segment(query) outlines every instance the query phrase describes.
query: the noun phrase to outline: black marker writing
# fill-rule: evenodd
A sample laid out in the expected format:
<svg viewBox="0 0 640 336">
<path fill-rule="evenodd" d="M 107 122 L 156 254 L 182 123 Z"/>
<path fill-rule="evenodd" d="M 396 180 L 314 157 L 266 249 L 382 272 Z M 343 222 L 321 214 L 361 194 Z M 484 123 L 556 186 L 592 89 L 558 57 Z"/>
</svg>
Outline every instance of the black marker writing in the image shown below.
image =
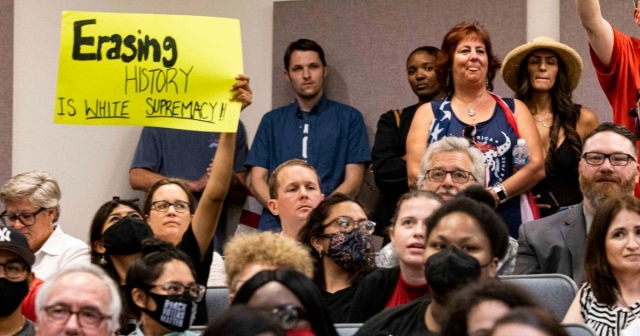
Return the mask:
<svg viewBox="0 0 640 336">
<path fill-rule="evenodd" d="M 162 61 L 163 66 L 167 68 L 173 67 L 177 60 L 178 56 L 178 49 L 176 40 L 170 36 L 166 36 L 163 41 L 161 47 L 158 41 L 154 38 L 150 38 L 149 35 L 140 36 L 136 39 L 135 35 L 128 35 L 123 39 L 121 35 L 115 34 L 108 36 L 97 36 L 97 46 L 95 36 L 87 36 L 82 34 L 82 28 L 87 25 L 93 25 L 97 24 L 96 19 L 75 21 L 73 25 L 74 35 L 72 54 L 72 59 L 80 61 L 101 61 L 103 58 L 103 46 L 107 47 L 106 54 L 106 58 L 110 60 L 120 59 L 127 64 L 137 58 L 139 62 L 148 59 L 151 53 L 153 62 L 158 62 Z M 93 47 L 92 52 L 82 53 L 83 46 L 86 48 Z M 137 34 L 141 35 L 142 33 L 139 29 Z M 123 50 L 123 45 L 128 50 Z"/>
</svg>

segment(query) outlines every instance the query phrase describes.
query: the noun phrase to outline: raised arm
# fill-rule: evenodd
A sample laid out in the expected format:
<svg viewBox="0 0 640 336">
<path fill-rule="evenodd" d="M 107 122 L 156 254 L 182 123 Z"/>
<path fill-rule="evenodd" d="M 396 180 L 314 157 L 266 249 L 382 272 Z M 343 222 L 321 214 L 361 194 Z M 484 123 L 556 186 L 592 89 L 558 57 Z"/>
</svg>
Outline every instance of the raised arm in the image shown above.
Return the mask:
<svg viewBox="0 0 640 336">
<path fill-rule="evenodd" d="M 203 259 L 214 236 L 222 210 L 224 201 L 232 182 L 234 157 L 237 133 L 222 133 L 220 139 L 217 150 L 212 162 L 210 172 L 207 176 L 205 187 L 192 221 L 192 228 L 200 249 L 201 255 Z M 249 84 L 250 78 L 244 75 L 238 75 L 235 82 L 231 88 L 232 95 L 231 100 L 241 102 L 241 111 L 252 103 L 252 92 Z M 245 176 L 241 176 L 233 186 L 238 186 L 240 179 L 244 180 Z M 210 176 L 214 176 L 214 178 L 207 178 Z"/>
<path fill-rule="evenodd" d="M 520 138 L 524 138 L 530 153 L 529 163 L 505 180 L 502 184 L 506 190 L 509 198 L 516 196 L 530 189 L 545 177 L 545 169 L 540 136 L 535 125 L 535 122 L 528 109 L 524 103 L 515 99 L 515 117 L 519 132 Z M 494 194 L 492 190 L 489 191 Z"/>
<path fill-rule="evenodd" d="M 424 104 L 417 110 L 413 120 L 407 137 L 406 148 L 407 153 L 406 155 L 407 163 L 408 183 L 410 188 L 416 188 L 421 160 L 426 149 L 429 136 L 429 129 L 433 120 L 434 116 L 431 104 Z"/>
<path fill-rule="evenodd" d="M 192 228 L 201 252 L 203 258 L 214 236 L 227 192 L 228 192 L 233 172 L 232 170 L 236 133 L 222 133 L 218 147 L 211 166 L 211 175 L 216 178 L 209 178 L 192 221 Z"/>
<path fill-rule="evenodd" d="M 602 16 L 599 0 L 575 0 L 578 15 L 587 33 L 590 45 L 602 64 L 608 67 L 610 63 L 614 44 L 614 36 L 612 27 Z M 638 13 L 637 9 L 634 13 L 634 18 Z"/>
</svg>

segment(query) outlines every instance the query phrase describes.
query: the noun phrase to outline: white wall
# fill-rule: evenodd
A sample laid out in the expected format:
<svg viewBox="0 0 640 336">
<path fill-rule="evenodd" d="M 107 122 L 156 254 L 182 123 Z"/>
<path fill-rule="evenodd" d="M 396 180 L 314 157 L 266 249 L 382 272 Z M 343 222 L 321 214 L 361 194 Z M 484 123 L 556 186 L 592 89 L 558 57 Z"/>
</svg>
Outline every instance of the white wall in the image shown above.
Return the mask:
<svg viewBox="0 0 640 336">
<path fill-rule="evenodd" d="M 87 239 L 89 223 L 96 209 L 113 196 L 130 197 L 142 197 L 141 193 L 133 192 L 128 185 L 128 169 L 141 129 L 133 127 L 91 127 L 53 124 L 59 45 L 60 14 L 64 10 L 171 14 L 214 16 L 237 18 L 241 20 L 245 73 L 251 76 L 254 104 L 243 113 L 241 118 L 245 124 L 251 142 L 263 113 L 271 109 L 273 0 L 193 0 L 183 1 L 161 0 L 15 0 L 14 93 L 13 144 L 13 174 L 36 169 L 42 169 L 50 172 L 58 179 L 63 193 L 60 223 L 66 232 L 82 239 Z M 549 6 L 558 0 L 528 0 L 528 22 L 536 22 L 532 27 L 558 27 L 558 6 Z M 540 35 L 549 35 L 557 39 L 557 33 L 545 33 L 528 29 L 528 39 Z"/>
<path fill-rule="evenodd" d="M 62 193 L 60 224 L 65 231 L 81 239 L 87 240 L 89 224 L 94 213 L 100 205 L 114 196 L 142 198 L 142 194 L 131 190 L 128 183 L 128 170 L 140 131 L 139 127 L 94 127 L 52 124 L 55 98 L 59 49 L 61 14 L 62 10 L 197 15 L 227 17 L 240 19 L 242 35 L 245 73 L 251 76 L 251 85 L 254 92 L 252 105 L 243 112 L 242 117 L 251 141 L 263 113 L 271 109 L 272 29 L 273 0 L 190 0 L 186 1 L 158 0 L 112 0 L 106 1 L 90 0 L 15 0 L 13 158 L 13 174 L 36 169 L 46 170 L 54 175 L 61 185 Z"/>
</svg>

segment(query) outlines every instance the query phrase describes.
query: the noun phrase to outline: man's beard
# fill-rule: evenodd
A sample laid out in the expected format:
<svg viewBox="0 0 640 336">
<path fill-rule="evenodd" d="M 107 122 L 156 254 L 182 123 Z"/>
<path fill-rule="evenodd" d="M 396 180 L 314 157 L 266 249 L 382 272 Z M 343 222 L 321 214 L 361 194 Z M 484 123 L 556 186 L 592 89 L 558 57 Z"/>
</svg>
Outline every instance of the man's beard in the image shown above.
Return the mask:
<svg viewBox="0 0 640 336">
<path fill-rule="evenodd" d="M 633 195 L 637 173 L 636 171 L 628 180 L 622 180 L 619 176 L 608 173 L 600 173 L 595 177 L 591 179 L 585 178 L 581 175 L 579 178 L 579 182 L 581 190 L 584 196 L 590 203 L 594 210 L 598 208 L 603 202 L 613 197 L 621 195 Z M 597 182 L 603 182 L 606 181 L 610 183 L 600 184 Z"/>
</svg>

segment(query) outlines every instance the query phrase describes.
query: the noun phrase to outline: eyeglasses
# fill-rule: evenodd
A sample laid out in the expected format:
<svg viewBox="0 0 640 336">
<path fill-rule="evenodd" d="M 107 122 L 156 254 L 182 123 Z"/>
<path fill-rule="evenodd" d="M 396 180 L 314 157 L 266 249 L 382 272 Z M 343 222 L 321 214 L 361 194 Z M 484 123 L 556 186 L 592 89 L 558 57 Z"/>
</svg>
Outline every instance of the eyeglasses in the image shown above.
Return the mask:
<svg viewBox="0 0 640 336">
<path fill-rule="evenodd" d="M 163 284 L 153 285 L 149 285 L 149 287 L 159 287 L 165 290 L 170 299 L 175 300 L 182 296 L 186 289 L 187 291 L 188 289 L 189 295 L 193 297 L 195 302 L 200 302 L 203 298 L 206 291 L 206 287 L 202 285 L 198 284 L 194 284 L 186 286 L 178 282 L 172 281 Z"/>
<path fill-rule="evenodd" d="M 630 155 L 625 153 L 615 153 L 607 154 L 595 152 L 587 152 L 582 155 L 582 157 L 587 163 L 587 164 L 596 166 L 602 164 L 607 157 L 612 166 L 626 166 L 630 160 L 636 161 L 637 160 Z"/>
<path fill-rule="evenodd" d="M 475 136 L 477 132 L 476 127 L 475 125 L 468 125 L 462 132 L 462 137 L 469 141 L 470 146 L 475 146 Z"/>
<path fill-rule="evenodd" d="M 19 281 L 25 278 L 27 267 L 23 262 L 16 260 L 12 260 L 5 263 L 0 263 L 0 265 L 4 270 L 7 279 L 11 281 Z"/>
<path fill-rule="evenodd" d="M 106 319 L 111 318 L 111 316 L 103 314 L 95 308 L 89 307 L 83 307 L 76 311 L 71 310 L 70 306 L 63 304 L 56 304 L 44 308 L 50 322 L 57 324 L 65 324 L 69 319 L 71 315 L 77 315 L 77 320 L 80 327 L 90 329 L 95 329 Z"/>
<path fill-rule="evenodd" d="M 189 208 L 190 204 L 189 202 L 181 201 L 172 202 L 162 201 L 156 201 L 151 204 L 151 209 L 160 212 L 166 212 L 168 211 L 170 206 L 173 206 L 176 212 L 180 213 L 184 213 L 190 210 Z"/>
<path fill-rule="evenodd" d="M 472 178 L 476 179 L 470 172 L 462 170 L 452 170 L 450 171 L 442 169 L 430 169 L 432 170 L 427 170 L 426 175 L 427 179 L 432 182 L 441 182 L 445 180 L 447 174 L 450 174 L 453 182 L 461 184 L 467 183 Z"/>
<path fill-rule="evenodd" d="M 345 216 L 341 216 L 334 219 L 329 223 L 324 225 L 324 227 L 327 227 L 333 223 L 337 223 L 340 231 L 344 233 L 350 232 L 357 227 L 362 233 L 367 234 L 372 234 L 376 226 L 375 222 L 365 219 L 358 221 L 356 221 L 349 217 Z"/>
<path fill-rule="evenodd" d="M 29 213 L 25 213 L 17 215 L 9 213 L 5 210 L 0 216 L 0 221 L 6 226 L 13 227 L 15 222 L 19 220 L 22 225 L 27 226 L 34 225 L 36 221 L 36 216 L 41 212 L 47 209 L 47 208 L 42 207 L 35 212 Z"/>
<path fill-rule="evenodd" d="M 286 305 L 277 307 L 271 311 L 272 315 L 276 318 L 281 327 L 286 330 L 290 330 L 295 328 L 299 320 L 303 320 L 306 319 L 306 314 L 304 310 L 291 304 Z"/>
</svg>

